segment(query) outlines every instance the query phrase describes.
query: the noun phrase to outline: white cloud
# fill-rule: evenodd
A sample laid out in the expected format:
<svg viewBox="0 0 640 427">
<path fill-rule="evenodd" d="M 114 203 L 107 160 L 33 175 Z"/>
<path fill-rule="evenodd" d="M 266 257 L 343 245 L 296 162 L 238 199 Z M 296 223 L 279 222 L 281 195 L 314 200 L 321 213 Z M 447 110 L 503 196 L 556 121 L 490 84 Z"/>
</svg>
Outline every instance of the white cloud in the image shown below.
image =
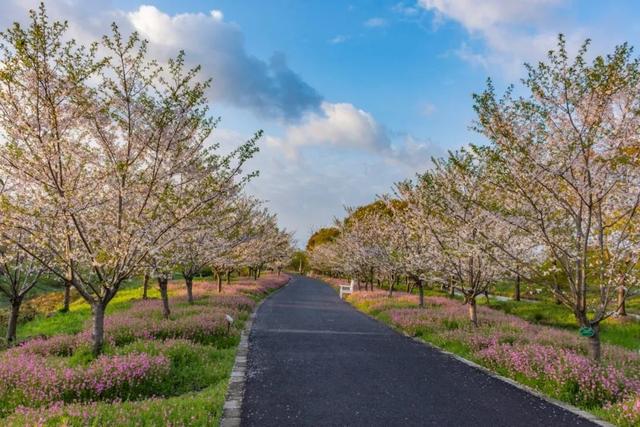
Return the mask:
<svg viewBox="0 0 640 427">
<path fill-rule="evenodd" d="M 223 12 L 219 10 L 212 10 L 210 13 L 213 18 L 219 21 L 222 21 L 224 18 Z"/>
<path fill-rule="evenodd" d="M 424 116 L 428 117 L 434 114 L 437 110 L 436 106 L 434 104 L 427 102 L 426 102 L 421 105 L 420 109 L 420 113 Z"/>
<path fill-rule="evenodd" d="M 439 23 L 448 19 L 460 24 L 474 37 L 484 41 L 485 49 L 472 49 L 468 43 L 463 43 L 455 52 L 460 58 L 473 64 L 485 67 L 496 65 L 502 67 L 511 74 L 519 70 L 522 62 L 540 59 L 547 51 L 555 46 L 559 32 L 567 33 L 570 45 L 577 45 L 583 37 L 582 31 L 570 27 L 566 21 L 559 21 L 556 12 L 566 4 L 568 0 L 535 0 L 523 1 L 501 0 L 419 0 L 418 4 L 423 8 L 435 14 L 434 20 Z"/>
<path fill-rule="evenodd" d="M 410 17 L 418 15 L 420 11 L 418 7 L 414 6 L 410 6 L 403 2 L 399 2 L 393 6 L 391 10 L 396 13 L 405 16 Z"/>
<path fill-rule="evenodd" d="M 524 1 L 502 0 L 419 0 L 419 5 L 426 9 L 435 11 L 449 18 L 457 21 L 471 31 L 487 31 L 502 25 L 510 25 L 518 23 L 529 23 L 545 19 L 549 9 L 562 4 L 566 0 L 530 0 Z"/>
<path fill-rule="evenodd" d="M 309 114 L 300 124 L 287 127 L 282 137 L 266 136 L 266 142 L 270 147 L 280 149 L 289 159 L 300 160 L 299 151 L 306 147 L 324 148 L 332 151 L 335 155 L 336 150 L 349 151 L 356 151 L 362 155 L 368 154 L 377 156 L 385 162 L 404 167 L 409 166 L 424 165 L 432 155 L 440 155 L 439 151 L 429 140 L 422 140 L 406 134 L 396 135 L 390 134 L 371 114 L 348 103 L 336 103 L 322 102 L 322 113 Z"/>
<path fill-rule="evenodd" d="M 329 43 L 334 44 L 340 44 L 346 42 L 349 38 L 348 36 L 342 35 L 336 35 L 336 36 L 330 39 L 329 42 Z"/>
<path fill-rule="evenodd" d="M 335 103 L 323 102 L 321 106 L 322 112 L 308 114 L 300 124 L 288 127 L 283 138 L 269 138 L 269 144 L 281 147 L 289 156 L 294 157 L 297 153 L 298 148 L 305 146 L 330 146 L 344 148 L 351 148 L 378 151 L 388 148 L 390 144 L 387 134 L 383 127 L 375 121 L 372 115 L 348 103 Z"/>
<path fill-rule="evenodd" d="M 364 22 L 364 25 L 371 28 L 378 28 L 383 27 L 387 25 L 387 21 L 385 19 L 377 17 L 373 17 Z"/>
<path fill-rule="evenodd" d="M 417 170 L 423 171 L 430 166 L 429 157 L 435 154 L 425 142 L 407 137 L 399 155 L 412 164 L 401 163 L 389 149 L 383 152 L 371 151 L 360 151 L 356 153 L 345 151 L 336 152 L 336 147 L 307 147 L 308 152 L 294 160 L 282 156 L 281 147 L 266 145 L 256 157 L 255 167 L 260 169 L 260 176 L 249 184 L 249 190 L 258 197 L 269 201 L 270 208 L 277 212 L 280 220 L 290 228 L 295 230 L 299 242 L 303 247 L 312 230 L 330 224 L 333 218 L 345 216 L 343 206 L 356 206 L 371 202 L 376 196 L 390 191 L 394 182 L 413 177 Z"/>
<path fill-rule="evenodd" d="M 286 120 L 297 120 L 309 111 L 318 111 L 322 97 L 297 74 L 288 67 L 284 54 L 275 52 L 267 63 L 246 52 L 243 33 L 237 25 L 224 21 L 222 12 L 215 10 L 208 14 L 198 13 L 188 13 L 169 15 L 152 6 L 141 6 L 136 10 L 127 14 L 128 20 L 137 31 L 151 42 L 152 50 L 162 56 L 175 55 L 177 49 L 185 49 L 191 62 L 202 65 L 205 73 L 213 77 L 212 95 L 214 100 L 223 100 L 236 106 L 250 109 L 262 116 L 278 118 Z"/>
<path fill-rule="evenodd" d="M 175 56 L 181 48 L 187 53 L 187 62 L 203 65 L 203 77 L 213 77 L 213 83 L 210 96 L 213 101 L 221 101 L 235 107 L 248 109 L 261 117 L 274 118 L 286 121 L 295 121 L 310 111 L 319 111 L 322 96 L 289 67 L 283 53 L 275 52 L 267 61 L 247 53 L 242 30 L 238 25 L 225 21 L 223 11 L 213 10 L 208 13 L 183 13 L 170 15 L 151 5 L 143 5 L 132 11 L 126 12 L 115 8 L 110 0 L 50 0 L 45 3 L 50 18 L 68 20 L 70 25 L 69 35 L 84 43 L 95 41 L 110 30 L 109 24 L 115 21 L 120 25 L 123 35 L 134 29 L 150 42 L 151 55 L 160 60 Z M 16 19 L 24 22 L 28 19 L 27 10 L 38 7 L 40 0 L 1 0 L 0 5 L 0 23 L 4 28 Z"/>
</svg>

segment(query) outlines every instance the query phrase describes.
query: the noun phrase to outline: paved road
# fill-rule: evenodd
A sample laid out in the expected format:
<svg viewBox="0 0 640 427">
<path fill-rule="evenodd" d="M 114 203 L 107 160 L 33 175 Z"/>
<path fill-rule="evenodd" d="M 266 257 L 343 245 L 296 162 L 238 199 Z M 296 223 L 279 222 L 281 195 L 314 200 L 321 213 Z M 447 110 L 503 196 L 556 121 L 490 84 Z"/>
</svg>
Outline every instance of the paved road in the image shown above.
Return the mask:
<svg viewBox="0 0 640 427">
<path fill-rule="evenodd" d="M 242 425 L 251 426 L 398 426 L 421 425 L 458 426 L 581 426 L 594 425 L 586 420 L 504 383 L 437 351 L 403 336 L 361 313 L 339 299 L 334 290 L 320 281 L 304 277 L 295 277 L 290 284 L 261 305 L 250 336 L 247 382 L 242 412 Z"/>
</svg>

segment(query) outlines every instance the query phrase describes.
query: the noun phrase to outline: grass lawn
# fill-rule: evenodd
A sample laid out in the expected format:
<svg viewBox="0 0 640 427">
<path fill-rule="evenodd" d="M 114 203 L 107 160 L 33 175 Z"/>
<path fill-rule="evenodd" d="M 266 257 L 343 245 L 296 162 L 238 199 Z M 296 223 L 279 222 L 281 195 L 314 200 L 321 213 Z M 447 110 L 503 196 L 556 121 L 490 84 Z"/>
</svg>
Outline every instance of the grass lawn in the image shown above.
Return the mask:
<svg viewBox="0 0 640 427">
<path fill-rule="evenodd" d="M 490 307 L 521 318 L 534 323 L 567 329 L 578 334 L 578 325 L 572 313 L 568 311 L 566 307 L 551 302 L 543 301 L 534 303 L 522 301 L 498 301 L 492 300 L 489 305 Z M 640 350 L 640 322 L 631 318 L 624 319 L 618 318 L 608 318 L 601 326 L 601 337 L 603 342 L 619 345 L 632 350 Z"/>
<path fill-rule="evenodd" d="M 70 308 L 68 312 L 56 312 L 45 314 L 40 314 L 32 320 L 21 325 L 18 330 L 18 336 L 19 340 L 34 336 L 51 336 L 59 334 L 74 334 L 82 331 L 91 318 L 91 307 L 82 299 L 78 299 L 70 304 Z M 106 313 L 107 315 L 130 308 L 133 302 L 141 298 L 142 288 L 138 281 L 122 288 L 107 307 Z M 157 287 L 151 286 L 148 290 L 148 294 L 149 298 L 160 298 L 160 294 Z"/>
<path fill-rule="evenodd" d="M 516 316 L 533 323 L 566 329 L 578 334 L 578 325 L 573 315 L 565 306 L 557 304 L 552 300 L 552 296 L 544 291 L 538 294 L 536 302 L 526 301 L 499 301 L 495 299 L 490 300 L 489 307 Z M 601 326 L 601 337 L 603 342 L 618 345 L 633 350 L 640 350 L 640 321 L 628 316 L 624 318 L 609 318 Z M 512 296 L 513 283 L 503 281 L 496 284 L 496 290 L 492 287 L 490 295 Z M 629 312 L 640 312 L 640 297 L 629 299 L 627 306 Z M 425 288 L 425 296 L 449 296 L 446 292 L 436 288 Z M 488 305 L 484 296 L 480 296 L 478 300 L 479 304 Z M 527 285 L 522 284 L 523 298 L 525 297 L 524 291 Z M 407 289 L 402 286 L 397 289 L 401 291 Z M 413 294 L 417 294 L 418 290 L 414 287 Z M 383 283 L 382 288 L 388 289 L 387 285 Z M 534 288 L 529 285 L 529 289 L 533 292 Z M 461 300 L 460 296 L 455 296 L 455 299 Z"/>
<path fill-rule="evenodd" d="M 90 352 L 89 337 L 91 309 L 83 300 L 73 301 L 68 312 L 43 313 L 19 325 L 19 338 L 46 337 L 29 341 L 23 346 L 0 353 L 0 425 L 21 426 L 43 425 L 48 426 L 113 426 L 217 425 L 220 420 L 227 386 L 241 330 L 255 303 L 288 280 L 286 276 L 280 278 L 270 275 L 256 281 L 242 279 L 224 287 L 222 295 L 216 292 L 217 287 L 214 281 L 196 280 L 194 284 L 195 304 L 188 304 L 183 282 L 179 279 L 169 287 L 171 314 L 169 319 L 162 319 L 158 290 L 154 282 L 149 288 L 149 300 L 141 301 L 142 290 L 140 281 L 132 281 L 121 290 L 108 306 L 106 329 L 107 342 L 103 355 L 96 359 Z M 230 313 L 236 320 L 229 331 L 223 318 Z M 20 367 L 24 363 L 37 366 L 38 373 Z"/>
</svg>

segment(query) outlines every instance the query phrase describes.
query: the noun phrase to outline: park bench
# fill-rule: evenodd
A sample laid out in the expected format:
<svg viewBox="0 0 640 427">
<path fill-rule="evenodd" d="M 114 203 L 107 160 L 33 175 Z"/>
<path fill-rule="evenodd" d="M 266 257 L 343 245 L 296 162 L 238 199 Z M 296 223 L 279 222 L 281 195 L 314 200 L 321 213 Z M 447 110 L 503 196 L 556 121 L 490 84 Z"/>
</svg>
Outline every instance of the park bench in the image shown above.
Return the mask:
<svg viewBox="0 0 640 427">
<path fill-rule="evenodd" d="M 344 294 L 352 294 L 354 289 L 355 282 L 352 278 L 349 285 L 340 285 L 340 298 L 342 299 Z"/>
</svg>

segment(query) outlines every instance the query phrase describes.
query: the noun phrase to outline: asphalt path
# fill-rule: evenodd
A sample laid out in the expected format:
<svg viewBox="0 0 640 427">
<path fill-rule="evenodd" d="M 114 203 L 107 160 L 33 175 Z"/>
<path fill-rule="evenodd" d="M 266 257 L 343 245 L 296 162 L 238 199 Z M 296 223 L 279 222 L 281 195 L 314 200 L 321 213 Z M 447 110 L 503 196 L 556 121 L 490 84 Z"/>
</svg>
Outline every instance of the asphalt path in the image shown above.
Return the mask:
<svg viewBox="0 0 640 427">
<path fill-rule="evenodd" d="M 408 338 L 356 310 L 339 298 L 333 289 L 319 280 L 295 275 L 290 284 L 265 301 L 260 307 L 249 338 L 248 371 L 242 411 L 242 426 L 399 426 L 422 425 L 455 426 L 594 426 L 589 421 L 484 373 L 432 348 Z"/>
</svg>

